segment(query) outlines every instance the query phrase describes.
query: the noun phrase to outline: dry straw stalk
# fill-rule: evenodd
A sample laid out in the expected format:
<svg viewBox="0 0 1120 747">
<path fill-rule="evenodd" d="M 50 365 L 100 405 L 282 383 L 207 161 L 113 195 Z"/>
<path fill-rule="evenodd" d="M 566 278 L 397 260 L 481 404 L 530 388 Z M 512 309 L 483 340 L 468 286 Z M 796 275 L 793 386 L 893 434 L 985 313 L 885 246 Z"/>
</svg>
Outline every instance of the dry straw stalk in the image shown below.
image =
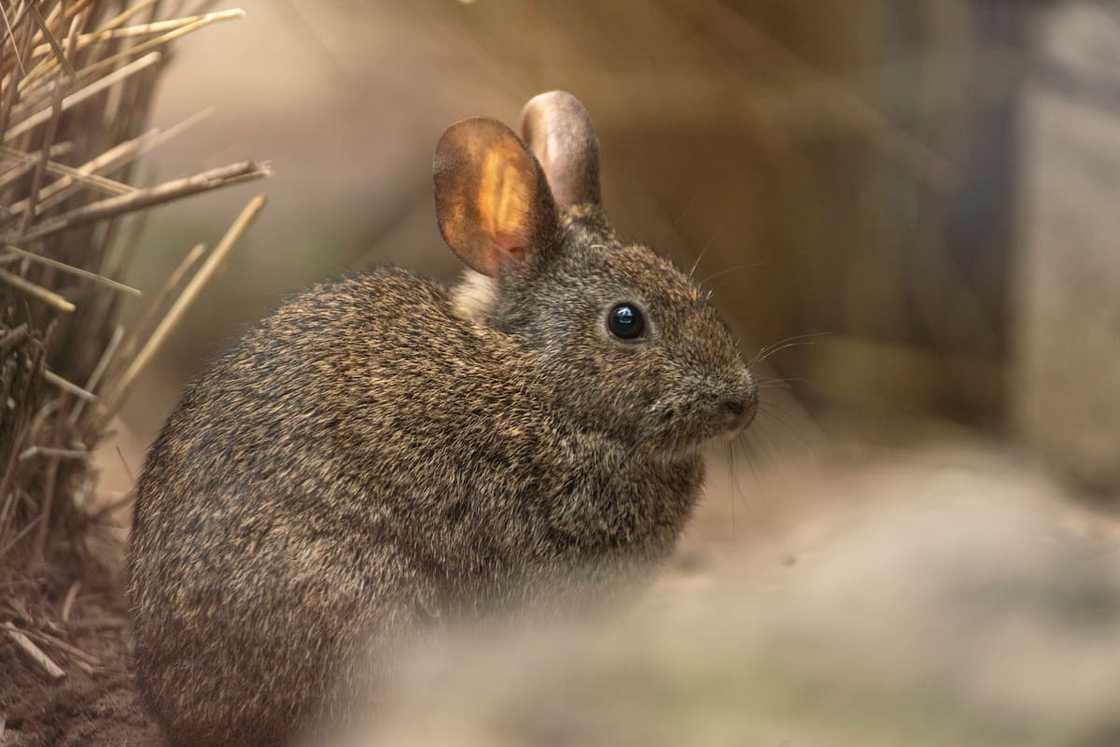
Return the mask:
<svg viewBox="0 0 1120 747">
<path fill-rule="evenodd" d="M 147 184 L 137 181 L 137 160 L 187 132 L 211 113 L 207 110 L 163 130 L 149 126 L 153 96 L 175 45 L 217 23 L 244 18 L 239 8 L 210 8 L 211 2 L 138 0 L 124 7 L 116 0 L 25 0 L 0 3 L 3 25 L 0 29 L 0 569 L 0 588 L 19 585 L 7 575 L 30 572 L 32 561 L 60 555 L 81 557 L 83 531 L 96 519 L 82 513 L 91 480 L 89 458 L 136 382 L 263 207 L 264 197 L 253 198 L 210 255 L 197 244 L 161 286 L 140 289 L 126 281 L 129 259 L 144 250 L 143 223 L 146 210 L 269 175 L 269 165 L 248 160 Z M 52 679 L 62 671 L 39 645 L 61 651 L 76 667 L 96 666 L 89 656 L 42 631 L 6 624 L 4 637 Z M 131 329 L 121 324 L 128 303 L 145 292 L 151 296 Z"/>
</svg>

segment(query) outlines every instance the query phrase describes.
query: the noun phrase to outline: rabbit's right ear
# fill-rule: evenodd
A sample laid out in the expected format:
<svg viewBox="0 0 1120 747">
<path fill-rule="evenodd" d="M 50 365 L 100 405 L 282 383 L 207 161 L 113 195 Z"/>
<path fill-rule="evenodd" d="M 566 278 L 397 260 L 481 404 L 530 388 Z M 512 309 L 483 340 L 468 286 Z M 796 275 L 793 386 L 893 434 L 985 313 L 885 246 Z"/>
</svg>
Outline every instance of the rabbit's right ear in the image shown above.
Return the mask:
<svg viewBox="0 0 1120 747">
<path fill-rule="evenodd" d="M 601 207 L 599 168 L 599 145 L 588 111 L 574 95 L 565 91 L 552 91 L 535 96 L 524 107 L 522 113 L 522 135 L 544 170 L 553 195 L 560 208 L 567 209 L 581 205 Z"/>
<path fill-rule="evenodd" d="M 510 263 L 521 263 L 556 247 L 558 232 L 558 215 L 546 179 L 537 161 L 510 129 L 498 121 L 485 118 L 474 118 L 458 122 L 447 129 L 438 144 L 433 165 L 436 211 L 441 234 L 452 250 L 471 268 L 492 277 Z"/>
</svg>

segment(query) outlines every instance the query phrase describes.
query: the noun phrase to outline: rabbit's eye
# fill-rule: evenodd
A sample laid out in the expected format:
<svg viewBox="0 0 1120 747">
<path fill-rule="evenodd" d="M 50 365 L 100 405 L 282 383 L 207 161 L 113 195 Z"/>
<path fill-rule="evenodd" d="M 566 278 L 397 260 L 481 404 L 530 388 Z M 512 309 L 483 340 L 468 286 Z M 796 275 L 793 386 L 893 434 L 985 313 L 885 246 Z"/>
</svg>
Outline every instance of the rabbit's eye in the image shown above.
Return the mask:
<svg viewBox="0 0 1120 747">
<path fill-rule="evenodd" d="M 642 313 L 635 305 L 628 303 L 621 303 L 614 306 L 611 310 L 608 317 L 608 328 L 613 335 L 624 340 L 632 340 L 641 336 L 645 328 L 645 321 Z"/>
</svg>

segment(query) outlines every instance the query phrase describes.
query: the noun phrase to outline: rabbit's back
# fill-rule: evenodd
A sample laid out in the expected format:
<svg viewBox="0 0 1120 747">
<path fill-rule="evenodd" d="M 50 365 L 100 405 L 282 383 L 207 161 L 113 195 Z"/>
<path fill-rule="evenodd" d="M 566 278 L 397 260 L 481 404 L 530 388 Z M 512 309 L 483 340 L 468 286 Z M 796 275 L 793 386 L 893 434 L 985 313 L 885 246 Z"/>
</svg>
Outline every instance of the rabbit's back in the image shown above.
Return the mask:
<svg viewBox="0 0 1120 747">
<path fill-rule="evenodd" d="M 141 525 L 161 510 L 187 512 L 203 501 L 162 500 L 163 496 L 178 491 L 211 493 L 206 509 L 256 513 L 273 504 L 309 520 L 324 518 L 340 505 L 314 493 L 317 482 L 331 493 L 350 488 L 365 496 L 404 478 L 416 489 L 417 475 L 404 474 L 413 462 L 430 468 L 435 444 L 464 429 L 486 431 L 484 404 L 518 395 L 523 389 L 505 386 L 518 370 L 511 359 L 517 353 L 495 333 L 454 316 L 445 288 L 400 270 L 384 270 L 316 287 L 284 305 L 245 336 L 188 388 L 149 454 L 140 486 L 137 515 Z M 265 489 L 251 501 L 223 498 L 223 493 Z M 371 460 L 402 465 L 401 470 L 370 470 Z M 409 449 L 422 443 L 430 450 L 426 455 Z"/>
<path fill-rule="evenodd" d="M 524 387 L 508 388 L 512 350 L 495 334 L 454 316 L 444 288 L 399 270 L 384 270 L 312 289 L 266 319 L 189 388 L 149 454 L 139 484 L 130 557 L 138 672 L 155 713 L 175 715 L 169 733 L 197 743 L 228 740 L 227 725 L 252 723 L 254 734 L 269 733 L 261 719 L 234 718 L 234 712 L 298 715 L 311 693 L 322 692 L 367 632 L 384 638 L 438 612 L 449 579 L 482 562 L 468 548 L 481 527 L 455 527 L 473 520 L 461 504 L 477 491 L 476 458 L 463 460 L 455 445 L 464 438 L 491 445 L 493 459 L 514 459 L 515 444 L 492 436 L 501 423 L 481 420 L 495 397 L 525 391 Z M 515 406 L 525 435 L 543 427 L 543 420 L 523 404 Z M 192 709 L 195 701 L 210 709 L 224 703 L 230 714 Z M 497 365 L 504 371 L 502 383 L 492 381 Z"/>
</svg>

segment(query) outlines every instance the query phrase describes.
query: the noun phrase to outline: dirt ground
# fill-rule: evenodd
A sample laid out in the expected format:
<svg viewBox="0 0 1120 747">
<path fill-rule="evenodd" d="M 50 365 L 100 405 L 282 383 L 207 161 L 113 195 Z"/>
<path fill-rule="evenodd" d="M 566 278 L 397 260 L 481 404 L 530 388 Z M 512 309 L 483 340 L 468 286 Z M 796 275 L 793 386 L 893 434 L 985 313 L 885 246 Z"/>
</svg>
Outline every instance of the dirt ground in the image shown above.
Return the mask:
<svg viewBox="0 0 1120 747">
<path fill-rule="evenodd" d="M 25 635 L 65 674 L 56 679 L 14 642 L 9 628 L 5 645 L 0 646 L 0 668 L 6 675 L 0 687 L 0 743 L 6 747 L 73 747 L 96 745 L 156 746 L 162 743 L 138 702 L 129 663 L 130 656 L 125 609 L 114 579 L 95 566 L 87 565 L 78 572 L 72 563 L 64 559 L 34 578 L 16 579 L 0 607 L 21 635 Z M 63 613 L 70 588 L 78 588 L 64 617 Z"/>
</svg>

